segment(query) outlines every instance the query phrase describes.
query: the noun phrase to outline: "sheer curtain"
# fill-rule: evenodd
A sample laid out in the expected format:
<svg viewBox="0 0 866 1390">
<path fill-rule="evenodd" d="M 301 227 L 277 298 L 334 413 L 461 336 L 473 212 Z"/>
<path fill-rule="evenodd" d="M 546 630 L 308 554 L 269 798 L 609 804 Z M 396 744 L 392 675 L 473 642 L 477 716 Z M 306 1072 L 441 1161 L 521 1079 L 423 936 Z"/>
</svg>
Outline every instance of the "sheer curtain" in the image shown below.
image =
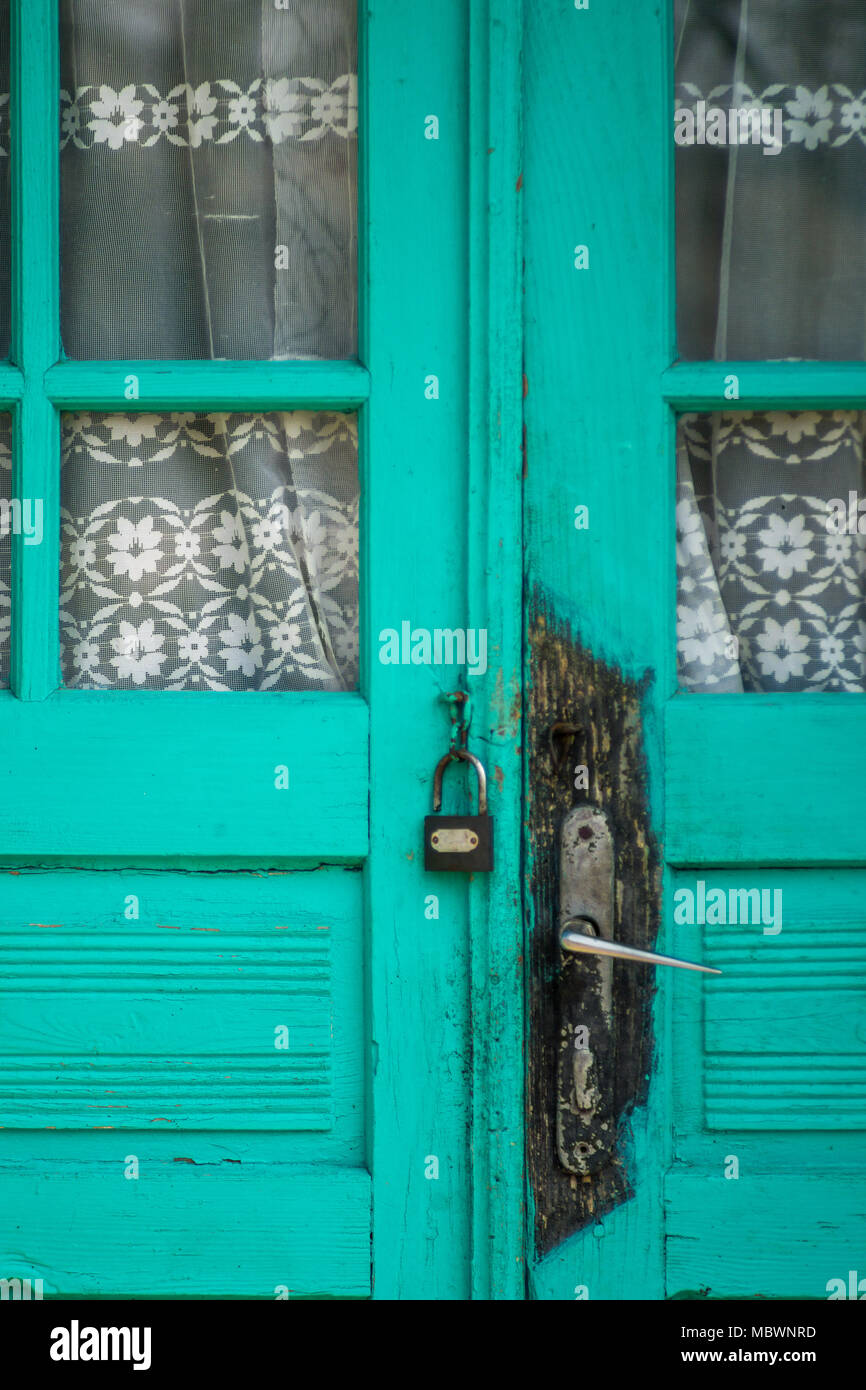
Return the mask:
<svg viewBox="0 0 866 1390">
<path fill-rule="evenodd" d="M 866 14 L 860 0 L 675 0 L 676 110 L 695 116 L 694 140 L 677 147 L 678 341 L 682 359 L 858 359 L 866 357 Z M 866 551 L 856 523 L 839 527 L 837 503 L 865 497 L 864 415 L 857 411 L 745 412 L 680 418 L 677 453 L 678 648 L 681 684 L 687 689 L 711 691 L 863 690 L 866 686 Z M 729 136 L 720 143 L 701 143 L 698 131 L 714 110 L 763 110 L 782 132 L 780 151 Z"/>
<path fill-rule="evenodd" d="M 328 359 L 354 356 L 357 336 L 356 24 L 354 0 L 245 0 L 61 0 L 61 330 L 65 354 L 83 359 Z M 140 412 L 132 385 L 129 411 L 71 413 L 62 419 L 61 644 L 64 682 L 77 688 L 351 689 L 358 678 L 358 474 L 356 418 L 331 412 Z M 0 468 L 8 440 L 0 429 Z M 0 103 L 0 143 L 4 143 L 4 106 Z"/>
</svg>

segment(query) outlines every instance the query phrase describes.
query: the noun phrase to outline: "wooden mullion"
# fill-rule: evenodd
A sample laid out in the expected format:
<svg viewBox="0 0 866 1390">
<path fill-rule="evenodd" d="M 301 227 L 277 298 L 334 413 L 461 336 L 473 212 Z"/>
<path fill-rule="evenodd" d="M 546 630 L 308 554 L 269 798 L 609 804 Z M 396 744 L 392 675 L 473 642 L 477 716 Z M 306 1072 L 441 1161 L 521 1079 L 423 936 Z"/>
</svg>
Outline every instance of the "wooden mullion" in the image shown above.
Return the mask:
<svg viewBox="0 0 866 1390">
<path fill-rule="evenodd" d="M 3 363 L 0 367 L 0 408 L 8 408 L 15 404 L 22 396 L 24 387 L 24 379 L 22 373 L 15 367 Z"/>
<path fill-rule="evenodd" d="M 866 404 L 866 362 L 756 362 L 711 362 L 679 363 L 662 373 L 662 395 L 669 404 L 679 411 L 707 410 L 810 409 L 863 408 Z"/>
<path fill-rule="evenodd" d="M 20 700 L 41 700 L 59 685 L 59 429 L 56 409 L 45 393 L 44 374 L 59 357 L 59 40 L 57 0 L 15 0 L 12 6 L 11 63 L 11 122 L 13 174 L 12 239 L 12 357 L 21 373 L 19 398 L 14 414 L 12 496 L 42 508 L 42 537 L 38 545 L 22 533 L 12 535 L 12 614 L 11 687 Z"/>
<path fill-rule="evenodd" d="M 163 409 L 248 411 L 274 409 L 356 410 L 369 396 L 369 377 L 365 368 L 355 361 L 254 361 L 117 361 L 66 361 L 50 368 L 45 379 L 46 392 L 55 406 L 64 409 L 108 409 L 135 413 L 141 410 Z"/>
</svg>

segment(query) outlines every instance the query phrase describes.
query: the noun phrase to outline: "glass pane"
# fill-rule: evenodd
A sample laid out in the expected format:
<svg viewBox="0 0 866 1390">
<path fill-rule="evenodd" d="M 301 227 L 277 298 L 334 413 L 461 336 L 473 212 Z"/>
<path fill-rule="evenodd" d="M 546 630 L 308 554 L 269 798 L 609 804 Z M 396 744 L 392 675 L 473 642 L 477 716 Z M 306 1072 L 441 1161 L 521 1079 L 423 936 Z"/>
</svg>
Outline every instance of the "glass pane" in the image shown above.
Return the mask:
<svg viewBox="0 0 866 1390">
<path fill-rule="evenodd" d="M 696 691 L 866 691 L 866 412 L 836 410 L 821 412 L 745 412 L 683 415 L 679 420 L 677 458 L 678 654 L 681 686 Z"/>
<path fill-rule="evenodd" d="M 9 0 L 0 0 L 0 359 L 8 358 L 10 353 L 11 298 L 11 227 L 10 222 L 11 188 L 10 131 L 10 55 L 9 46 L 10 24 Z"/>
<path fill-rule="evenodd" d="M 358 483 L 357 416 L 344 414 L 299 412 L 252 415 L 183 412 L 167 414 L 72 413 L 62 420 L 61 641 L 65 684 L 79 688 L 254 690 L 353 689 L 358 679 Z"/>
<path fill-rule="evenodd" d="M 344 358 L 356 353 L 356 149 L 357 143 L 356 0 L 290 0 L 288 7 L 228 0 L 61 0 L 61 97 L 62 333 L 65 350 L 72 358 Z"/>
<path fill-rule="evenodd" d="M 679 352 L 682 359 L 863 359 L 866 353 L 866 7 L 861 0 L 675 0 L 676 82 L 674 132 L 676 142 Z"/>
</svg>

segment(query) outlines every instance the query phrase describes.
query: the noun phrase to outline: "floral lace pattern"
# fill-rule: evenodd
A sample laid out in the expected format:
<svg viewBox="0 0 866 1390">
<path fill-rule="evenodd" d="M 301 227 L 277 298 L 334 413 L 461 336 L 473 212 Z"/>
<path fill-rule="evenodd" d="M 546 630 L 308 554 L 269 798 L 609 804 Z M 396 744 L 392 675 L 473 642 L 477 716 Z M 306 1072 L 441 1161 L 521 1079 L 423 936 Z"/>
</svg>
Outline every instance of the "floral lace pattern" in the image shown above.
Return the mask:
<svg viewBox="0 0 866 1390">
<path fill-rule="evenodd" d="M 356 416 L 333 413 L 185 414 L 70 414 L 62 417 L 61 606 L 62 664 L 65 684 L 78 688 L 201 689 L 347 689 L 358 684 L 358 504 Z"/>
<path fill-rule="evenodd" d="M 330 82 L 311 76 L 266 80 L 259 78 L 246 87 L 227 77 L 197 84 L 179 83 L 163 94 L 153 84 L 132 82 L 117 91 L 108 85 L 88 85 L 61 91 L 61 150 L 71 143 L 81 151 L 102 144 L 115 151 L 134 143 L 147 149 L 163 141 L 177 146 L 199 148 L 204 141 L 222 145 L 240 138 L 277 145 L 287 140 L 316 141 L 331 132 L 345 139 L 358 135 L 357 74 L 347 73 Z M 9 93 L 0 93 L 0 158 L 9 155 Z"/>
<path fill-rule="evenodd" d="M 838 533 L 829 523 L 835 498 L 848 507 L 850 492 L 866 497 L 864 414 L 852 411 L 782 413 L 743 412 L 710 416 L 684 415 L 679 424 L 677 513 L 678 602 L 678 649 L 681 685 L 692 690 L 863 690 L 866 686 L 866 535 Z"/>
<path fill-rule="evenodd" d="M 866 146 L 866 91 L 856 93 L 842 83 L 827 83 L 812 91 L 807 86 L 775 83 L 757 91 L 745 83 L 718 85 L 704 92 L 695 83 L 683 82 L 676 85 L 675 108 L 695 110 L 698 100 L 709 107 L 763 110 L 782 109 L 784 136 L 782 148 L 798 146 L 814 152 L 820 145 L 835 148 L 844 146 L 856 139 Z"/>
<path fill-rule="evenodd" d="M 197 84 L 178 83 L 163 94 L 150 82 L 132 82 L 117 91 L 107 85 L 77 87 L 73 93 L 61 90 L 61 149 L 70 143 L 82 150 L 101 144 L 118 151 L 133 143 L 147 149 L 164 141 L 175 146 L 198 148 L 204 142 L 226 144 L 241 138 L 255 142 L 316 141 L 331 132 L 345 139 L 358 134 L 357 76 L 350 72 L 329 83 L 313 77 L 257 79 L 246 87 L 227 77 Z"/>
</svg>

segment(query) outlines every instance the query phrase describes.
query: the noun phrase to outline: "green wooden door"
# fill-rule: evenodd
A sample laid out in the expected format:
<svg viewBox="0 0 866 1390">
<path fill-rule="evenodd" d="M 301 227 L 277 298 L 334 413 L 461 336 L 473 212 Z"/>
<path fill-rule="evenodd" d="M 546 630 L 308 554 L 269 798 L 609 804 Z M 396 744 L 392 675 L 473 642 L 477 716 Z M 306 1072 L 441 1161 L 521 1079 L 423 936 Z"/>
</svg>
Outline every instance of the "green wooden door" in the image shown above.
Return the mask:
<svg viewBox="0 0 866 1390">
<path fill-rule="evenodd" d="M 515 352 L 516 112 L 499 125 L 488 73 L 513 84 L 517 47 L 512 16 L 460 4 L 360 6 L 359 360 L 290 361 L 68 360 L 60 350 L 58 12 L 55 0 L 18 0 L 11 5 L 12 351 L 0 374 L 0 405 L 13 416 L 13 495 L 44 500 L 44 543 L 13 534 L 11 687 L 0 692 L 0 778 L 6 790 L 0 895 L 0 1278 L 42 1280 L 43 1297 L 458 1297 L 522 1285 L 519 1068 L 521 1015 L 518 880 L 519 568 L 511 550 L 520 462 L 519 359 Z M 360 689 L 348 691 L 77 690 L 60 682 L 60 417 L 87 410 L 150 418 L 149 412 L 326 412 L 360 434 Z M 487 763 L 501 877 L 424 874 L 421 832 L 435 769 L 451 734 L 444 692 L 467 688 L 475 706 L 469 744 Z M 388 632 L 483 629 L 487 659 L 468 666 L 457 642 L 438 664 L 408 651 L 388 661 Z M 453 772 L 453 803 L 468 806 L 472 788 Z M 262 5 L 263 24 L 278 23 L 292 5 Z M 491 344 L 506 362 L 488 392 Z M 499 220 L 493 266 L 486 241 L 489 220 Z"/>
<path fill-rule="evenodd" d="M 863 1263 L 866 818 L 863 805 L 866 699 L 861 684 L 825 672 L 822 689 L 796 691 L 809 624 L 826 618 L 822 587 L 813 585 L 780 653 L 754 637 L 753 611 L 739 612 L 758 670 L 787 688 L 715 693 L 681 690 L 676 659 L 675 465 L 677 417 L 712 414 L 738 429 L 770 419 L 824 428 L 825 413 L 862 411 L 866 390 L 863 360 L 833 362 L 835 337 L 817 351 L 800 343 L 679 362 L 675 343 L 673 73 L 672 6 L 633 0 L 581 5 L 562 0 L 527 12 L 525 76 L 527 544 L 530 840 L 533 937 L 530 1053 L 531 1285 L 535 1298 L 859 1298 Z M 612 820 L 617 855 L 614 937 L 720 968 L 720 977 L 616 963 L 613 978 L 614 1024 L 602 1045 L 617 1135 L 602 1169 L 586 1176 L 566 1171 L 556 1158 L 556 1074 L 562 1029 L 575 1026 L 556 945 L 558 829 L 567 810 L 580 802 L 598 803 Z M 803 154 L 840 148 L 833 104 L 848 99 L 832 85 L 811 104 L 819 83 L 774 69 L 770 48 L 757 92 L 783 109 L 785 140 Z M 754 506 L 768 545 L 812 505 L 797 478 L 810 449 L 765 450 L 766 458 L 787 460 L 791 482 Z M 756 229 L 763 205 L 789 206 L 790 148 L 770 159 L 749 215 Z M 811 322 L 820 322 L 835 271 L 827 239 L 827 274 L 791 292 L 811 295 Z M 799 579 L 776 552 L 779 631 Z M 726 237 L 738 230 L 739 205 L 722 179 L 717 206 Z M 768 331 L 790 301 L 753 286 Z M 562 767 L 554 768 L 547 736 L 555 721 L 580 727 L 570 742 L 561 734 Z M 806 542 L 828 557 L 814 513 Z M 713 291 L 713 246 L 706 243 L 704 291 Z M 833 202 L 831 179 L 803 209 Z M 734 62 L 748 61 L 748 42 L 737 46 L 734 24 Z M 847 203 L 860 238 L 863 207 Z M 862 313 L 862 284 L 847 289 Z M 771 7 L 750 6 L 753 26 Z M 730 84 L 715 95 L 726 107 Z"/>
</svg>

